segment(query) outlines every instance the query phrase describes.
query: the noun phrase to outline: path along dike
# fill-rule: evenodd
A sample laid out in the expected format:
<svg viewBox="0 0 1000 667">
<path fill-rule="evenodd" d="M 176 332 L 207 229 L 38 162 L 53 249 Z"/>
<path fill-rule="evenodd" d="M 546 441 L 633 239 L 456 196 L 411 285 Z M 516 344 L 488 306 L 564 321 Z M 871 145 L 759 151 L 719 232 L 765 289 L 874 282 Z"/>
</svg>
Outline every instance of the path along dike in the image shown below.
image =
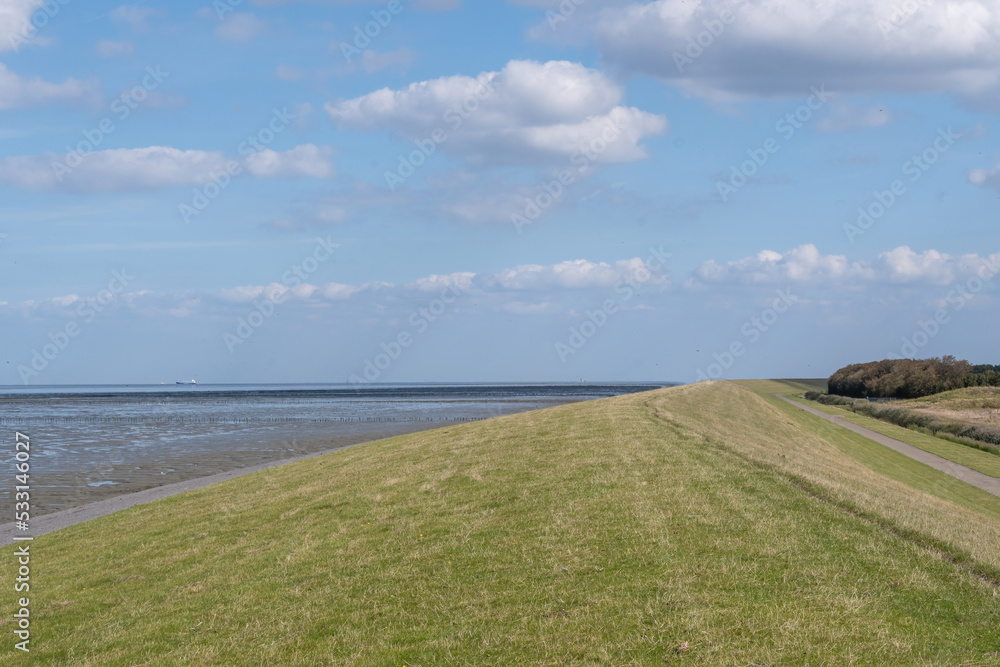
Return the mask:
<svg viewBox="0 0 1000 667">
<path fill-rule="evenodd" d="M 778 394 L 772 394 L 811 414 L 815 415 L 892 449 L 906 456 L 996 496 L 1000 496 L 1000 479 L 985 474 L 961 465 L 898 440 L 853 423 L 838 416 L 826 413 Z"/>
</svg>

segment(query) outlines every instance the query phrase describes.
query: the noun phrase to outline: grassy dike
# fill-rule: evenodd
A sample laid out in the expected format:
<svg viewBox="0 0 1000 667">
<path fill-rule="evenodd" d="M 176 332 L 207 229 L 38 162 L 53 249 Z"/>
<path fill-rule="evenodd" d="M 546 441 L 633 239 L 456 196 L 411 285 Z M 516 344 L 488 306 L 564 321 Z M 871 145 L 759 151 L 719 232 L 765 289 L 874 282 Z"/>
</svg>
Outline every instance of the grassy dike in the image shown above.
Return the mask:
<svg viewBox="0 0 1000 667">
<path fill-rule="evenodd" d="M 1000 499 L 957 482 L 964 490 L 882 454 L 881 447 L 767 396 L 780 384 L 749 386 L 715 382 L 581 403 L 389 439 L 190 492 L 38 538 L 32 545 L 32 655 L 16 655 L 11 621 L 0 626 L 4 663 L 103 665 L 351 665 L 672 664 L 769 665 L 1000 664 Z M 5 619 L 14 611 L 12 546 L 1 550 Z"/>
<path fill-rule="evenodd" d="M 791 381 L 783 385 L 775 381 L 737 381 L 742 385 L 764 394 L 769 389 L 798 401 L 820 411 L 837 416 L 845 420 L 901 441 L 941 457 L 991 476 L 1000 478 L 1000 455 L 992 451 L 988 451 L 909 428 L 905 428 L 891 423 L 851 411 L 844 406 L 834 405 L 827 405 L 804 399 L 801 394 L 809 390 Z"/>
</svg>

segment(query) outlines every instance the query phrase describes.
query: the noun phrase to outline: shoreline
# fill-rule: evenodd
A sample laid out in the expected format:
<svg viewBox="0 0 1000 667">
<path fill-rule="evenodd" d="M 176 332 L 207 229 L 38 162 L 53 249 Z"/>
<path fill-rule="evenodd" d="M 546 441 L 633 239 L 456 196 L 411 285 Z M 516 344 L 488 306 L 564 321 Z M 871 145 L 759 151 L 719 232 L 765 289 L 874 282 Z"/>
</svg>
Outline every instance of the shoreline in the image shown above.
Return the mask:
<svg viewBox="0 0 1000 667">
<path fill-rule="evenodd" d="M 44 475 L 47 482 L 62 482 L 58 484 L 44 484 L 35 488 L 44 489 L 45 503 L 32 506 L 29 532 L 16 535 L 15 522 L 0 523 L 0 547 L 16 543 L 14 537 L 36 537 L 153 501 L 283 465 L 331 454 L 354 446 L 420 432 L 431 431 L 490 418 L 483 417 L 451 422 L 383 422 L 377 431 L 320 437 L 316 436 L 301 440 L 290 438 L 295 448 L 274 449 L 273 446 L 288 443 L 288 439 L 274 439 L 265 448 L 233 450 L 229 449 L 206 452 L 178 461 L 160 461 L 161 465 L 175 466 L 166 474 L 156 466 L 136 467 L 129 471 L 127 481 L 111 484 L 87 482 L 92 478 L 81 473 Z M 526 412 L 579 402 L 575 400 L 555 399 L 539 404 Z M 208 471 L 208 474 L 190 475 L 195 471 Z M 518 411 L 494 415 L 522 414 Z M 280 456 L 295 451 L 293 456 Z"/>
<path fill-rule="evenodd" d="M 109 429 L 114 447 L 95 456 L 91 449 L 85 452 L 91 459 L 74 461 L 73 444 L 59 443 L 59 466 L 42 457 L 32 468 L 32 496 L 30 530 L 18 536 L 35 537 L 138 505 L 285 464 L 325 455 L 356 445 L 497 417 L 558 406 L 590 399 L 562 396 L 530 399 L 499 399 L 486 406 L 439 415 L 435 420 L 385 418 L 392 415 L 375 415 L 370 419 L 356 415 L 338 428 L 335 421 L 345 422 L 343 414 L 335 412 L 289 426 L 270 423 L 281 420 L 254 414 L 236 415 L 237 429 L 242 427 L 241 419 L 250 418 L 268 422 L 263 430 L 254 426 L 240 433 L 228 427 L 221 439 L 203 438 L 199 446 L 152 448 L 122 445 L 139 437 L 152 440 L 157 424 L 144 415 L 113 415 Z M 0 524 L 0 545 L 9 545 L 15 542 L 15 521 Z M 202 415 L 180 415 L 179 422 L 186 424 Z M 70 416 L 71 423 L 83 422 L 92 414 Z M 118 424 L 128 432 L 119 438 L 113 431 Z M 58 431 L 48 434 L 54 443 L 59 441 Z M 191 435 L 173 433 L 175 442 Z M 0 491 L 0 496 L 8 500 L 12 494 Z M 209 415 L 207 423 L 214 426 L 217 422 Z M 437 400 L 432 403 L 451 403 L 451 399 Z M 143 426 L 154 429 L 135 434 Z"/>
<path fill-rule="evenodd" d="M 292 460 L 305 456 L 335 451 L 354 445 L 447 426 L 439 422 L 402 424 L 382 424 L 366 432 L 355 432 L 322 436 L 314 434 L 302 439 L 286 436 L 193 452 L 181 455 L 176 452 L 165 454 L 152 450 L 122 453 L 120 460 L 109 460 L 107 464 L 75 470 L 68 469 L 34 472 L 34 490 L 31 516 L 36 519 L 126 495 L 227 473 L 256 469 L 263 465 Z"/>
<path fill-rule="evenodd" d="M 293 457 L 264 462 L 246 467 L 126 493 L 63 510 L 39 516 L 30 520 L 31 529 L 24 535 L 15 535 L 15 522 L 0 524 L 0 548 L 17 543 L 14 536 L 35 538 L 81 523 L 113 514 L 137 506 L 189 491 L 200 489 L 215 484 L 283 465 L 319 457 L 359 445 L 378 441 L 387 438 L 377 438 L 363 442 L 342 445 L 334 448 Z"/>
</svg>

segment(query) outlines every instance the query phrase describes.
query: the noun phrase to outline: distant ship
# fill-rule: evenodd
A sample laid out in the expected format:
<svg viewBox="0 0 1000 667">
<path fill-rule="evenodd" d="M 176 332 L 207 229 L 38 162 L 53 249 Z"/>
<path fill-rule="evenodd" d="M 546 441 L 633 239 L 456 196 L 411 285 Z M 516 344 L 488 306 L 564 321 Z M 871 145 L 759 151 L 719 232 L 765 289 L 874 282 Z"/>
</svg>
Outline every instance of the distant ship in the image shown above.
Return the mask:
<svg viewBox="0 0 1000 667">
<path fill-rule="evenodd" d="M 197 384 L 196 380 L 193 379 L 189 381 L 177 381 L 176 384 L 179 385 L 195 385 Z"/>
</svg>

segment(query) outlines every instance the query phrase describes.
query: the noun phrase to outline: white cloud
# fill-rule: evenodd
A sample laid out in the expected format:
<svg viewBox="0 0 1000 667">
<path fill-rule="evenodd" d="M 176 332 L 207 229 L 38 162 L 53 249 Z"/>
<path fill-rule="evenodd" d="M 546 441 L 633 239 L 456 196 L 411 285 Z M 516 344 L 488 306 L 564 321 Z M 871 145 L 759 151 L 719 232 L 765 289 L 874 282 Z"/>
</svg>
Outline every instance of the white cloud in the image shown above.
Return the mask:
<svg viewBox="0 0 1000 667">
<path fill-rule="evenodd" d="M 213 151 L 183 150 L 165 146 L 153 146 L 143 148 L 96 151 L 86 156 L 82 164 L 66 173 L 58 173 L 52 164 L 63 161 L 64 156 L 53 154 L 3 158 L 0 162 L 0 181 L 35 190 L 58 190 L 106 192 L 153 189 L 165 186 L 208 182 L 211 172 L 224 170 L 226 161 L 221 152 Z"/>
<path fill-rule="evenodd" d="M 791 280 L 798 281 L 841 280 L 856 277 L 864 272 L 865 268 L 860 263 L 849 263 L 846 257 L 841 255 L 821 255 L 814 245 L 806 244 L 782 254 L 769 250 L 764 250 L 754 256 L 732 261 L 721 265 L 712 260 L 704 263 L 697 269 L 696 275 L 703 280 L 714 282 L 734 281 L 753 283 L 771 283 Z"/>
<path fill-rule="evenodd" d="M 600 51 L 610 65 L 625 73 L 645 73 L 679 85 L 693 94 L 716 98 L 802 95 L 812 85 L 824 84 L 834 91 L 846 93 L 885 91 L 926 93 L 953 92 L 996 101 L 1000 74 L 1000 5 L 990 0 L 941 0 L 915 2 L 916 11 L 906 15 L 897 12 L 909 3 L 865 0 L 827 0 L 821 3 L 804 3 L 791 0 L 657 0 L 653 2 L 631 2 L 589 14 L 589 27 Z"/>
<path fill-rule="evenodd" d="M 44 4 L 44 0 L 1 0 L 0 5 L 0 51 L 15 50 L 20 46 L 20 39 L 25 39 L 33 33 L 34 29 L 30 21 L 34 12 Z"/>
<path fill-rule="evenodd" d="M 226 301 L 234 303 L 249 303 L 261 297 L 264 293 L 265 287 L 261 286 L 242 286 L 237 288 L 221 289 L 218 293 L 220 298 Z"/>
<path fill-rule="evenodd" d="M 753 256 L 721 264 L 711 260 L 703 263 L 695 272 L 696 281 L 692 286 L 705 283 L 777 284 L 792 283 L 808 283 L 828 287 L 841 287 L 879 283 L 890 284 L 917 284 L 946 285 L 960 278 L 973 276 L 987 262 L 1000 265 L 1000 253 L 987 257 L 971 254 L 956 256 L 929 249 L 918 253 L 905 245 L 880 254 L 874 261 L 850 261 L 843 255 L 822 255 L 813 244 L 807 244 L 783 253 L 765 250 Z"/>
<path fill-rule="evenodd" d="M 79 295 L 74 294 L 61 297 L 57 297 L 50 299 L 51 303 L 57 306 L 64 307 L 72 305 L 80 300 Z"/>
<path fill-rule="evenodd" d="M 23 77 L 9 70 L 5 64 L 0 63 L 0 109 L 31 107 L 57 102 L 80 102 L 96 104 L 99 98 L 98 83 L 96 79 L 83 80 L 68 78 L 61 83 L 48 82 L 37 76 Z M 44 0 L 0 0 L 0 52 L 18 50 L 25 44 L 45 44 L 45 38 L 39 35 L 38 25 L 42 25 L 39 20 L 32 21 L 34 14 L 45 5 Z M 62 4 L 52 3 L 54 8 L 45 8 L 40 15 L 48 21 L 62 8 Z"/>
<path fill-rule="evenodd" d="M 1000 190 L 1000 164 L 990 169 L 984 169 L 980 168 L 972 170 L 969 174 L 968 178 L 971 183 L 978 186 Z"/>
<path fill-rule="evenodd" d="M 921 253 L 917 253 L 907 246 L 902 246 L 893 250 L 881 253 L 875 263 L 878 276 L 894 283 L 924 282 L 943 285 L 951 283 L 960 277 L 973 275 L 984 260 L 975 254 L 953 256 L 934 250 L 927 250 Z"/>
<path fill-rule="evenodd" d="M 62 190 L 78 192 L 112 192 L 149 190 L 178 185 L 202 184 L 210 181 L 213 175 L 225 171 L 230 159 L 218 151 L 182 150 L 167 146 L 153 146 L 141 148 L 103 150 L 87 154 L 79 165 L 67 170 L 65 164 L 75 165 L 63 155 L 51 154 L 0 158 L 0 182 L 34 190 Z M 329 160 L 332 149 L 305 144 L 284 152 L 265 150 L 245 160 L 243 165 L 251 175 L 262 177 L 305 177 L 328 178 L 336 173 Z"/>
<path fill-rule="evenodd" d="M 346 298 L 342 296 L 330 296 L 337 293 L 337 288 L 345 288 L 347 296 L 360 289 L 347 285 L 337 285 L 331 284 L 322 288 L 308 283 L 302 283 L 291 287 L 281 283 L 272 283 L 265 286 L 257 286 L 251 285 L 219 290 L 214 293 L 207 295 L 228 303 L 237 304 L 246 304 L 261 300 L 271 300 L 277 303 L 283 303 L 289 300 L 308 300 L 318 293 L 327 298 Z"/>
<path fill-rule="evenodd" d="M 883 105 L 874 106 L 866 109 L 862 109 L 848 103 L 833 101 L 833 113 L 829 116 L 820 120 L 817 124 L 817 129 L 821 132 L 843 132 L 866 128 L 879 127 L 887 124 L 893 119 L 893 115 L 889 109 Z"/>
<path fill-rule="evenodd" d="M 340 300 L 347 299 L 362 289 L 358 287 L 346 284 L 333 283 L 329 283 L 321 287 L 319 291 L 323 298 L 330 300 Z"/>
<path fill-rule="evenodd" d="M 577 289 L 597 287 L 602 288 L 610 288 L 624 280 L 636 281 L 636 276 L 654 276 L 654 272 L 647 268 L 641 259 L 635 258 L 628 260 L 621 260 L 612 265 L 602 262 L 596 263 L 581 259 L 546 266 L 540 265 L 524 265 L 511 268 L 489 275 L 482 276 L 478 282 L 487 286 L 513 290 L 558 288 Z M 666 278 L 662 275 L 651 281 L 647 278 L 638 282 L 662 283 Z"/>
<path fill-rule="evenodd" d="M 574 310 L 567 305 L 575 301 L 584 305 L 596 299 L 611 298 L 617 285 L 633 281 L 643 286 L 643 293 L 652 298 L 671 287 L 670 275 L 651 271 L 639 257 L 612 263 L 571 260 L 548 265 L 522 265 L 496 272 L 432 274 L 399 286 L 382 281 L 356 285 L 340 283 L 286 285 L 274 283 L 213 290 L 170 293 L 138 292 L 118 296 L 120 306 L 187 317 L 197 310 L 237 311 L 267 298 L 283 304 L 299 303 L 317 307 L 354 302 L 370 312 L 415 309 L 451 285 L 475 297 L 475 303 L 492 310 L 521 315 L 531 315 Z M 708 261 L 695 272 L 693 281 L 687 284 L 703 295 L 714 293 L 731 303 L 734 286 L 747 285 L 755 288 L 796 287 L 797 299 L 817 290 L 842 287 L 852 291 L 871 290 L 872 299 L 919 299 L 927 303 L 937 303 L 945 290 L 978 277 L 983 280 L 1000 273 L 1000 252 L 989 256 L 975 254 L 951 255 L 933 250 L 917 252 L 905 246 L 881 253 L 875 259 L 851 261 L 840 255 L 821 255 L 814 246 L 804 245 L 785 253 L 768 251 L 723 265 Z M 77 293 L 18 303 L 0 303 L 0 313 L 71 315 L 81 300 Z M 632 303 L 629 308 L 645 308 L 653 304 Z M 893 290 L 893 297 L 874 289 Z"/>
<path fill-rule="evenodd" d="M 448 136 L 439 149 L 478 163 L 564 162 L 603 136 L 610 140 L 594 153 L 594 162 L 607 163 L 635 161 L 647 155 L 638 143 L 645 137 L 666 130 L 666 118 L 621 105 L 623 88 L 599 71 L 565 61 L 540 62 L 511 60 L 500 72 L 485 72 L 476 77 L 454 76 L 414 83 L 400 90 L 384 89 L 349 100 L 324 105 L 332 120 L 341 128 L 371 130 L 385 128 L 411 140 L 428 140 L 437 129 Z"/>
<path fill-rule="evenodd" d="M 304 144 L 284 152 L 278 152 L 268 149 L 259 152 L 246 159 L 246 167 L 251 174 L 262 177 L 281 177 L 290 178 L 299 177 L 330 178 L 336 175 L 336 171 L 330 161 L 333 152 L 330 147 Z"/>
<path fill-rule="evenodd" d="M 434 274 L 430 276 L 418 279 L 406 286 L 414 289 L 426 292 L 437 292 L 449 287 L 455 287 L 461 290 L 466 291 L 472 289 L 476 274 L 469 272 L 459 272 L 446 275 L 440 275 Z"/>
<path fill-rule="evenodd" d="M 328 283 L 321 286 L 305 283 L 290 287 L 281 283 L 272 283 L 265 286 L 257 286 L 251 285 L 219 290 L 205 295 L 232 304 L 248 304 L 263 300 L 272 300 L 278 303 L 286 303 L 290 301 L 339 301 L 347 299 L 360 292 L 367 290 L 376 290 L 389 284 L 383 283 L 375 283 L 359 286 L 337 283 Z"/>
<path fill-rule="evenodd" d="M 70 78 L 61 83 L 52 83 L 37 77 L 22 77 L 11 71 L 4 64 L 0 62 L 0 109 L 29 107 L 58 102 L 76 101 L 91 102 L 96 100 L 98 93 L 98 85 L 96 80 L 82 80 Z"/>
<path fill-rule="evenodd" d="M 669 286 L 669 277 L 649 270 L 641 259 L 633 258 L 612 264 L 582 260 L 566 261 L 551 265 L 524 265 L 492 273 L 457 272 L 449 274 L 432 274 L 402 285 L 376 281 L 358 285 L 335 283 L 316 285 L 305 283 L 290 287 L 281 283 L 262 285 L 248 285 L 202 292 L 156 293 L 148 291 L 120 296 L 120 301 L 134 307 L 149 306 L 165 310 L 181 308 L 186 316 L 191 314 L 191 304 L 221 308 L 243 306 L 267 299 L 282 303 L 294 301 L 317 303 L 343 301 L 365 294 L 394 301 L 407 300 L 422 304 L 427 298 L 449 287 L 454 287 L 465 293 L 493 294 L 490 304 L 500 310 L 520 314 L 534 314 L 558 310 L 551 298 L 563 291 L 608 290 L 621 283 L 631 281 L 662 288 Z M 80 299 L 76 294 L 5 306 L 10 309 L 36 310 L 43 305 L 48 308 L 70 307 Z M 531 300 L 525 301 L 525 291 L 532 295 Z M 520 294 L 511 300 L 507 293 Z"/>
</svg>

